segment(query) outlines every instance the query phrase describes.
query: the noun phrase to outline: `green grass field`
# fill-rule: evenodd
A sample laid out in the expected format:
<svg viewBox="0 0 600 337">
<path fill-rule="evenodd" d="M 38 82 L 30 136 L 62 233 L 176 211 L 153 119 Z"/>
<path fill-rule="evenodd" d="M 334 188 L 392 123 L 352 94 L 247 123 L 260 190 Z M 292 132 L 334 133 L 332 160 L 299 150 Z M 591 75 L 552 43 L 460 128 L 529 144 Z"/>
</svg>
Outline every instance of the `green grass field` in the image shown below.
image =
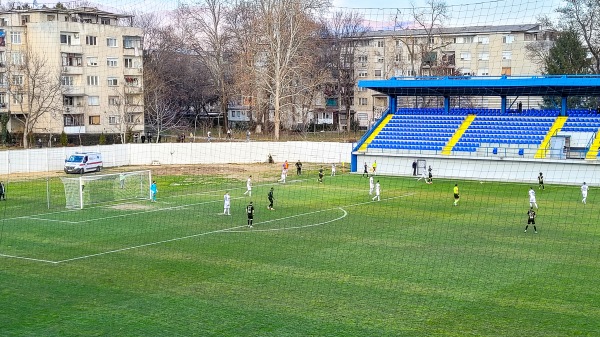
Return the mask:
<svg viewBox="0 0 600 337">
<path fill-rule="evenodd" d="M 368 179 L 355 175 L 325 176 L 324 184 L 318 184 L 314 171 L 300 177 L 290 174 L 286 185 L 275 183 L 278 173 L 256 179 L 251 198 L 244 196 L 245 181 L 225 176 L 176 175 L 155 177 L 159 187 L 158 202 L 139 201 L 98 205 L 76 211 L 65 210 L 61 181 L 55 178 L 11 183 L 7 201 L 0 202 L 0 336 L 600 336 L 600 198 L 592 186 L 587 206 L 582 205 L 579 186 L 547 185 L 545 191 L 537 190 L 539 209 L 536 224 L 539 233 L 523 232 L 529 205 L 527 193 L 530 185 L 473 181 L 435 180 L 431 186 L 407 177 L 378 177 L 382 187 L 381 202 L 370 201 Z M 245 206 L 251 199 L 256 207 L 254 229 L 246 228 Z M 225 190 L 232 194 L 232 216 L 221 215 Z M 271 186 L 275 187 L 275 211 L 268 211 L 266 193 Z M 453 206 L 452 187 L 458 182 L 462 197 L 458 207 Z"/>
</svg>

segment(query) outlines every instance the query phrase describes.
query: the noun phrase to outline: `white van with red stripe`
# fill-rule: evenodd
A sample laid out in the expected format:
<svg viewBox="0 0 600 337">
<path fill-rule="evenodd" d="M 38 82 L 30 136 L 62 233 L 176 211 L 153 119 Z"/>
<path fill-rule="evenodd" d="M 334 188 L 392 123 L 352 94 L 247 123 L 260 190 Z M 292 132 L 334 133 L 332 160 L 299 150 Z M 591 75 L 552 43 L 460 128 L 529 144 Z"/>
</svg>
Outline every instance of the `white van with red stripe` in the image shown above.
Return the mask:
<svg viewBox="0 0 600 337">
<path fill-rule="evenodd" d="M 66 158 L 64 168 L 65 173 L 76 173 L 80 174 L 93 171 L 97 172 L 101 171 L 103 165 L 101 153 L 91 152 L 80 152 L 72 154 L 67 160 Z"/>
</svg>

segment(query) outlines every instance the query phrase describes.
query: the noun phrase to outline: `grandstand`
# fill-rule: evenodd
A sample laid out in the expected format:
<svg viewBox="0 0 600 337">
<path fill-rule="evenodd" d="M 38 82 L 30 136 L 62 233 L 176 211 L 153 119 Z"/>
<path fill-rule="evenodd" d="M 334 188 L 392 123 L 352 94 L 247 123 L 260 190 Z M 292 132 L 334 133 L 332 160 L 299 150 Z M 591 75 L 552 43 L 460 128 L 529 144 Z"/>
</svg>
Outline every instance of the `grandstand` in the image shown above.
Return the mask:
<svg viewBox="0 0 600 337">
<path fill-rule="evenodd" d="M 389 95 L 390 106 L 398 106 L 398 96 L 444 96 L 444 107 L 410 108 L 402 107 L 387 111 L 381 119 L 360 141 L 354 149 L 353 156 L 371 154 L 395 154 L 415 156 L 456 156 L 537 159 L 578 159 L 597 160 L 600 143 L 600 115 L 597 110 L 569 110 L 566 103 L 569 96 L 596 96 L 600 94 L 600 78 L 595 76 L 503 77 L 449 77 L 437 78 L 433 77 L 404 79 L 398 78 L 382 81 L 360 81 L 358 85 Z M 450 101 L 458 96 L 500 96 L 501 108 L 478 108 L 450 107 Z M 563 100 L 560 109 L 543 110 L 515 108 L 517 100 L 531 96 L 559 96 Z"/>
</svg>

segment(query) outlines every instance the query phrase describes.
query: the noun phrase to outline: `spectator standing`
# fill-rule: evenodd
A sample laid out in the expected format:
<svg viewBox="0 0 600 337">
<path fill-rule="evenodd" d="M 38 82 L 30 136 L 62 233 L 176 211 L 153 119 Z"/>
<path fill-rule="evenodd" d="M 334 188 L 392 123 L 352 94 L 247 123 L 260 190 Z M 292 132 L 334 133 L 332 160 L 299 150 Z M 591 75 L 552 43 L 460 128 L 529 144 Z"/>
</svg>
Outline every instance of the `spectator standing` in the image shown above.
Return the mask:
<svg viewBox="0 0 600 337">
<path fill-rule="evenodd" d="M 412 166 L 413 172 L 413 176 L 416 176 L 417 174 L 417 161 L 415 161 L 417 160 L 413 161 Z"/>
<path fill-rule="evenodd" d="M 6 189 L 4 184 L 3 181 L 0 181 L 0 200 L 5 200 L 6 202 Z"/>
<path fill-rule="evenodd" d="M 296 164 L 295 164 L 297 172 L 297 175 L 301 175 L 302 174 L 301 170 L 302 172 L 302 164 L 299 159 Z"/>
</svg>

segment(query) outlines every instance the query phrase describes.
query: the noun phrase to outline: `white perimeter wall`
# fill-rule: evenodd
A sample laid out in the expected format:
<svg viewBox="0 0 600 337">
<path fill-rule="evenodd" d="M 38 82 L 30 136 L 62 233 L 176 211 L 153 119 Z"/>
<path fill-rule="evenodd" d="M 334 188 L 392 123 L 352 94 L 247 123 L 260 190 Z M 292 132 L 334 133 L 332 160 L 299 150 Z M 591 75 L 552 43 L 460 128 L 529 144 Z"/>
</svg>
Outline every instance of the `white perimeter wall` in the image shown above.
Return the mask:
<svg viewBox="0 0 600 337">
<path fill-rule="evenodd" d="M 105 167 L 115 167 L 133 165 L 149 165 L 156 161 L 163 165 L 250 163 L 266 162 L 269 153 L 277 163 L 287 160 L 292 164 L 299 160 L 305 163 L 350 163 L 353 143 L 305 142 L 219 142 L 217 143 L 184 143 L 134 144 L 13 150 L 0 152 L 0 174 L 36 172 L 62 171 L 65 159 L 75 152 L 102 152 Z M 367 162 L 370 168 L 375 159 L 378 164 L 378 173 L 384 175 L 412 175 L 412 162 L 417 159 L 426 160 L 426 165 L 432 165 L 434 178 L 448 178 L 536 183 L 538 173 L 543 171 L 546 183 L 580 184 L 584 181 L 593 186 L 600 186 L 600 162 L 579 160 L 540 160 L 513 158 L 512 159 L 434 156 L 422 156 L 376 153 L 378 154 L 357 154 L 358 173 L 362 173 L 363 163 Z"/>
<path fill-rule="evenodd" d="M 204 164 L 249 163 L 266 162 L 270 153 L 276 162 L 282 162 L 287 160 L 293 164 L 298 160 L 304 162 L 321 163 L 344 162 L 349 163 L 353 144 L 349 143 L 305 142 L 218 142 L 214 143 L 154 143 L 111 145 L 79 147 L 66 147 L 19 150 L 11 150 L 0 152 L 0 174 L 39 172 L 62 171 L 64 166 L 64 160 L 76 152 L 101 152 L 105 168 L 132 165 L 149 165 L 156 161 L 163 165 L 178 164 Z"/>
<path fill-rule="evenodd" d="M 417 159 L 426 160 L 426 166 L 431 165 L 433 178 L 448 178 L 467 179 L 485 181 L 504 181 L 532 183 L 537 188 L 537 176 L 543 171 L 544 180 L 546 184 L 556 183 L 581 185 L 584 181 L 590 186 L 600 186 L 600 162 L 579 160 L 550 160 L 511 158 L 511 159 L 488 158 L 433 156 L 425 157 L 421 156 L 395 155 L 391 154 L 387 156 L 360 154 L 357 158 L 357 171 L 362 174 L 365 161 L 371 169 L 373 161 L 377 160 L 377 172 L 383 175 L 412 175 L 412 162 Z"/>
</svg>

